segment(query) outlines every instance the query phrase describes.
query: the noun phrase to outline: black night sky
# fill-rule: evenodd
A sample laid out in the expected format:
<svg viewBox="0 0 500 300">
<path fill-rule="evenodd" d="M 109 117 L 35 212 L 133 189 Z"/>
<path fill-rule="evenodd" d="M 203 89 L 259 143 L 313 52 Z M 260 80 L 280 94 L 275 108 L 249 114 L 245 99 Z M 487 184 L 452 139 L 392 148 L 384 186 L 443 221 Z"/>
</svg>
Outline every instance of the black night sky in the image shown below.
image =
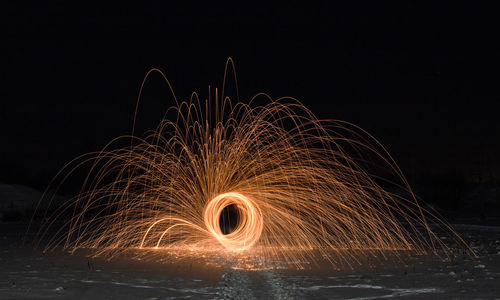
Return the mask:
<svg viewBox="0 0 500 300">
<path fill-rule="evenodd" d="M 210 5 L 180 7 L 169 4 L 85 7 L 37 4 L 28 8 L 4 3 L 2 11 L 0 135 L 2 139 L 0 150 L 0 181 L 43 189 L 62 166 L 77 155 L 101 149 L 111 138 L 130 133 L 137 92 L 144 75 L 151 67 L 157 67 L 166 73 L 180 99 L 187 99 L 193 90 L 207 96 L 208 85 L 220 87 L 226 58 L 230 56 L 235 60 L 242 101 L 261 91 L 276 97 L 291 96 L 299 99 L 321 118 L 343 119 L 359 125 L 374 134 L 394 156 L 412 183 L 426 201 L 435 202 L 450 209 L 461 209 L 460 205 L 443 200 L 451 194 L 483 184 L 500 183 L 499 60 L 498 8 L 461 6 L 457 4 L 421 5 L 418 1 L 394 6 L 363 5 L 341 6 L 326 1 L 313 7 L 282 6 L 273 4 L 234 7 Z M 156 76 L 148 82 L 138 117 L 139 128 L 152 129 L 173 102 L 165 85 Z"/>
</svg>

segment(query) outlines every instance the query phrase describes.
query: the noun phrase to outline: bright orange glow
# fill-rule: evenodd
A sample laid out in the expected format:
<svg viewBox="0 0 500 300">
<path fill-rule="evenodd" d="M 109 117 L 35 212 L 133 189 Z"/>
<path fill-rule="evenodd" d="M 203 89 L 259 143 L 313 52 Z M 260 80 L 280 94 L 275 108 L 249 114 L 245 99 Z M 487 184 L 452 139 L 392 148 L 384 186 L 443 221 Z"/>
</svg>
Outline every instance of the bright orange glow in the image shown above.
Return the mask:
<svg viewBox="0 0 500 300">
<path fill-rule="evenodd" d="M 202 102 L 194 92 L 188 101 L 180 102 L 174 97 L 176 105 L 168 110 L 167 117 L 146 137 L 122 137 L 132 141 L 129 147 L 111 149 L 114 140 L 100 152 L 81 157 L 68 165 L 69 173 L 61 173 L 64 179 L 75 169 L 86 163 L 92 164 L 81 194 L 64 205 L 54 208 L 49 222 L 39 230 L 42 236 L 53 229 L 54 222 L 70 216 L 64 226 L 58 226 L 46 249 L 62 246 L 71 251 L 81 248 L 91 248 L 94 255 L 115 256 L 128 249 L 184 249 L 192 251 L 225 251 L 234 254 L 251 252 L 265 257 L 287 261 L 297 261 L 319 253 L 334 263 L 333 252 L 339 257 L 340 250 L 349 250 L 344 255 L 354 255 L 358 249 L 382 253 L 386 250 L 411 250 L 419 254 L 440 250 L 449 253 L 447 248 L 428 224 L 436 224 L 460 244 L 466 247 L 460 237 L 433 212 L 420 206 L 402 172 L 384 147 L 366 131 L 348 122 L 337 120 L 320 120 L 295 98 L 273 99 L 265 94 L 258 94 L 247 103 L 231 101 L 224 93 L 225 75 L 222 92 L 217 91 Z M 223 234 L 221 227 L 221 213 L 232 204 L 238 211 L 238 221 L 233 231 Z M 371 166 L 384 169 L 389 179 L 380 178 L 370 173 Z M 159 72 L 170 86 L 163 73 L 155 69 L 147 73 Z M 229 58 L 226 68 L 233 65 Z"/>
<path fill-rule="evenodd" d="M 252 200 L 241 194 L 233 192 L 229 192 L 217 196 L 208 203 L 204 212 L 204 217 L 205 225 L 209 232 L 226 248 L 230 250 L 245 250 L 251 248 L 259 239 L 261 235 L 263 226 L 262 216 L 259 208 Z M 226 235 L 223 234 L 220 227 L 220 216 L 224 208 L 234 203 L 240 211 L 241 220 L 239 220 L 238 225 L 234 231 Z"/>
</svg>

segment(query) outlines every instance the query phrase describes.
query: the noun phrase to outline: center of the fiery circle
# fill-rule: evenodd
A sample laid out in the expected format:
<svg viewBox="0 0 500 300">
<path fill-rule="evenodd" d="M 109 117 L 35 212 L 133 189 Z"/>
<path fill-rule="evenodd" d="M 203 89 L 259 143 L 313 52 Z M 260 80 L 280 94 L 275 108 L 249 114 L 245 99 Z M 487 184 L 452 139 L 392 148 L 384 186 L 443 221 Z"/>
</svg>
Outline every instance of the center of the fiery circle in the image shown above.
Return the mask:
<svg viewBox="0 0 500 300">
<path fill-rule="evenodd" d="M 227 249 L 235 251 L 247 250 L 257 243 L 261 235 L 264 226 L 262 214 L 260 208 L 255 200 L 237 192 L 229 192 L 218 195 L 208 202 L 203 214 L 205 225 L 209 233 L 223 246 Z"/>
<path fill-rule="evenodd" d="M 229 234 L 235 230 L 239 223 L 240 217 L 240 211 L 237 205 L 235 204 L 230 204 L 223 209 L 219 218 L 219 226 L 221 230 L 221 232 L 225 235 Z"/>
</svg>

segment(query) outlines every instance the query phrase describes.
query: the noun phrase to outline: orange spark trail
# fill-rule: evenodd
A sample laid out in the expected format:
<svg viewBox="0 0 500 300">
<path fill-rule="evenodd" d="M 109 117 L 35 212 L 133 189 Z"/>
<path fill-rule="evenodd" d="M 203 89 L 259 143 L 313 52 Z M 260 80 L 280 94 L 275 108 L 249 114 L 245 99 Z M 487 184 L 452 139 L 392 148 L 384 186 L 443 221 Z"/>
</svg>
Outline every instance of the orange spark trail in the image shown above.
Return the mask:
<svg viewBox="0 0 500 300">
<path fill-rule="evenodd" d="M 355 125 L 339 120 L 320 120 L 295 98 L 273 99 L 265 94 L 258 94 L 247 103 L 231 101 L 224 93 L 227 70 L 233 64 L 230 58 L 226 65 L 222 93 L 201 101 L 195 92 L 188 101 L 177 101 L 166 113 L 175 117 L 163 119 L 155 130 L 143 138 L 133 136 L 117 138 L 99 152 L 83 156 L 71 163 L 61 172 L 63 181 L 76 169 L 90 163 L 90 171 L 80 194 L 64 205 L 49 208 L 50 219 L 40 230 L 40 237 L 48 233 L 58 221 L 69 215 L 68 221 L 57 229 L 47 246 L 47 250 L 61 246 L 73 252 L 80 248 L 90 248 L 95 256 L 113 257 L 128 249 L 214 249 L 234 254 L 252 251 L 266 257 L 290 261 L 310 258 L 318 251 L 326 258 L 338 250 L 368 250 L 382 253 L 387 250 L 412 251 L 420 254 L 438 251 L 450 252 L 429 225 L 437 224 L 466 249 L 460 237 L 432 211 L 420 206 L 402 172 L 384 147 L 371 135 Z M 221 227 L 221 218 L 225 209 L 232 205 L 237 216 L 237 223 L 228 234 Z M 383 167 L 388 176 L 385 180 L 371 173 L 371 166 Z M 112 144 L 121 139 L 131 139 L 129 147 L 112 149 Z M 153 72 L 159 72 L 170 86 L 164 74 L 155 69 L 148 73 L 143 83 Z"/>
</svg>

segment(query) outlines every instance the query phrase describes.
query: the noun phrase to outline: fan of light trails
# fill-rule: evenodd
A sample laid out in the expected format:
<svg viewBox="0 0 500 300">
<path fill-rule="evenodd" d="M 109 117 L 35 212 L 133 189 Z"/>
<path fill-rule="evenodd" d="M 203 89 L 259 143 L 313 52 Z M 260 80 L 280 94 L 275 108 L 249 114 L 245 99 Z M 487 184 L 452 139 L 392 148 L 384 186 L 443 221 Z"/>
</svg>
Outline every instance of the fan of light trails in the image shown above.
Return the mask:
<svg viewBox="0 0 500 300">
<path fill-rule="evenodd" d="M 131 146 L 110 150 L 116 141 L 112 141 L 104 150 L 81 157 L 68 165 L 62 176 L 64 180 L 77 168 L 90 163 L 91 169 L 80 194 L 68 203 L 53 210 L 48 223 L 39 230 L 42 236 L 61 219 L 70 218 L 52 238 L 46 250 L 60 246 L 73 251 L 80 248 L 92 248 L 94 255 L 114 256 L 128 249 L 217 249 L 236 254 L 251 251 L 265 257 L 291 261 L 310 256 L 316 251 L 328 258 L 331 253 L 341 250 L 368 250 L 382 253 L 386 250 L 412 250 L 420 254 L 447 248 L 428 227 L 430 223 L 440 223 L 459 244 L 462 240 L 432 213 L 423 209 L 418 203 L 399 168 L 384 148 L 369 134 L 355 125 L 339 120 L 320 121 L 300 102 L 292 98 L 273 99 L 265 94 L 258 94 L 247 103 L 231 101 L 224 93 L 226 75 L 233 62 L 229 59 L 226 65 L 222 93 L 217 90 L 203 102 L 195 92 L 188 101 L 180 102 L 174 97 L 176 105 L 165 114 L 173 117 L 163 119 L 155 130 L 143 138 L 129 136 L 118 139 L 132 139 Z M 383 166 L 391 174 L 386 181 L 369 173 L 372 165 Z M 222 217 L 230 207 L 234 225 L 228 229 Z M 147 75 L 157 72 L 169 83 L 159 70 L 153 69 Z M 406 195 L 389 192 L 405 190 Z"/>
</svg>

